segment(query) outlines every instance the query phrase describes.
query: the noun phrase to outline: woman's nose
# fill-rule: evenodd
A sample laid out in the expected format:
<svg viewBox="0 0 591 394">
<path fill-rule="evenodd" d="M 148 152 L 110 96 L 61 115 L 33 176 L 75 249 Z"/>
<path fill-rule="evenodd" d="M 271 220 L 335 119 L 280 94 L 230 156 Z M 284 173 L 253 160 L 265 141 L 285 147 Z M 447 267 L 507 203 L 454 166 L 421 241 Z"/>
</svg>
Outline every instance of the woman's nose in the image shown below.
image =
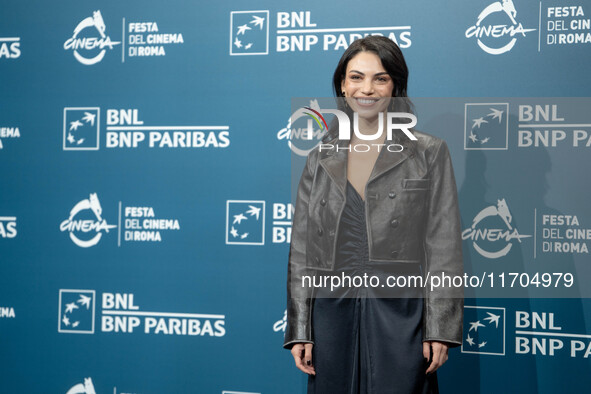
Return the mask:
<svg viewBox="0 0 591 394">
<path fill-rule="evenodd" d="M 368 95 L 373 93 L 374 92 L 373 81 L 370 80 L 372 79 L 367 78 L 366 79 L 363 84 L 362 89 L 362 91 L 363 93 Z"/>
</svg>

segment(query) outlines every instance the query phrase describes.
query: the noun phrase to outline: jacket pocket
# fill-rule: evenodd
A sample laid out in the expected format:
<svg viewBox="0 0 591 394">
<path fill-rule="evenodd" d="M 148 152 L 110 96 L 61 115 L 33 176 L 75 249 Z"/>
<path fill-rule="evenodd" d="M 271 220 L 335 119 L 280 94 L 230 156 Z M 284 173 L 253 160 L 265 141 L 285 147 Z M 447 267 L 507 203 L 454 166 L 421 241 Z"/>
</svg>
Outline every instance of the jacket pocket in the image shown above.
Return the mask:
<svg viewBox="0 0 591 394">
<path fill-rule="evenodd" d="M 429 189 L 430 181 L 430 179 L 404 179 L 403 184 L 403 189 L 408 190 L 425 190 Z"/>
</svg>

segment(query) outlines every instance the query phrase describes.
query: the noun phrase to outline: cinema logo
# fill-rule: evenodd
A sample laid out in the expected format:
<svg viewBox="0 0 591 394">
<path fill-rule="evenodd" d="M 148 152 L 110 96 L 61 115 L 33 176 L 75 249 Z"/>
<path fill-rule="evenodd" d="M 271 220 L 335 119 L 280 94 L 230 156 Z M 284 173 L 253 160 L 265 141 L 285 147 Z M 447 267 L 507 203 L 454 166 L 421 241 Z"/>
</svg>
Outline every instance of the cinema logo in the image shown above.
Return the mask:
<svg viewBox="0 0 591 394">
<path fill-rule="evenodd" d="M 547 18 L 545 25 L 547 26 L 546 45 L 566 45 L 570 46 L 575 45 L 587 44 L 591 43 L 591 19 L 585 17 L 584 7 L 580 5 L 576 6 L 575 5 L 565 6 L 551 6 L 546 9 L 545 15 Z"/>
<path fill-rule="evenodd" d="M 121 51 L 121 62 L 125 62 L 126 57 L 164 57 L 168 47 L 184 44 L 183 34 L 176 32 L 162 32 L 160 27 L 156 21 L 131 22 L 126 23 L 126 18 L 122 18 L 123 33 L 120 41 L 114 41 L 106 33 L 106 26 L 101 13 L 98 9 L 93 12 L 93 16 L 83 19 L 76 27 L 72 36 L 64 44 L 64 50 L 73 52 L 75 58 L 81 63 L 87 65 L 92 65 L 101 62 L 108 51 L 114 50 L 116 45 L 120 45 Z"/>
<path fill-rule="evenodd" d="M 69 232 L 71 240 L 78 246 L 86 248 L 98 244 L 103 234 L 114 228 L 118 227 L 117 234 L 117 242 L 120 247 L 122 242 L 153 242 L 157 243 L 162 242 L 162 233 L 170 231 L 180 231 L 180 225 L 179 220 L 175 218 L 164 218 L 157 216 L 155 207 L 134 205 L 124 206 L 120 200 L 118 206 L 118 222 L 122 226 L 110 225 L 102 216 L 102 207 L 96 193 L 91 193 L 88 199 L 84 199 L 75 205 L 68 218 L 61 223 L 60 228 L 61 232 Z"/>
<path fill-rule="evenodd" d="M 89 198 L 83 199 L 76 204 L 71 210 L 68 218 L 60 224 L 60 231 L 69 233 L 70 238 L 78 247 L 87 248 L 97 245 L 104 233 L 109 233 L 111 229 L 115 228 L 118 226 L 108 224 L 106 220 L 102 216 L 102 206 L 96 193 L 90 193 Z"/>
<path fill-rule="evenodd" d="M 125 241 L 158 242 L 162 242 L 162 232 L 169 231 L 176 231 L 180 230 L 179 219 L 161 218 L 157 218 L 154 207 L 145 206 L 139 207 L 131 206 L 127 206 L 122 209 L 124 222 L 123 232 Z"/>
<path fill-rule="evenodd" d="M 166 52 L 165 47 L 169 45 L 180 44 L 184 44 L 183 33 L 165 33 L 161 32 L 157 23 L 154 21 L 152 22 L 133 22 L 127 24 L 127 29 L 128 37 L 127 56 L 132 57 L 161 56 L 165 56 Z M 124 23 L 125 26 L 125 18 Z"/>
<path fill-rule="evenodd" d="M 541 214 L 542 220 L 541 219 L 542 228 L 542 240 L 541 244 L 543 252 L 558 253 L 581 253 L 589 254 L 589 249 L 586 242 L 591 241 L 591 228 L 582 227 L 580 223 L 577 215 L 567 215 Z"/>
<path fill-rule="evenodd" d="M 72 386 L 65 394 L 96 394 L 96 392 L 93 381 L 91 377 L 84 377 L 82 382 L 77 383 Z M 132 393 L 128 391 L 124 391 L 118 390 L 116 386 L 114 386 L 112 392 L 115 394 L 119 393 L 120 394 L 137 394 L 137 392 Z"/>
<path fill-rule="evenodd" d="M 321 141 L 326 131 L 326 127 L 316 119 L 309 115 L 310 112 L 319 112 L 320 108 L 317 99 L 311 100 L 307 112 L 302 110 L 298 110 L 293 113 L 288 120 L 286 127 L 280 129 L 277 133 L 277 140 L 286 140 L 289 147 L 293 153 L 299 156 L 306 157 Z"/>
<path fill-rule="evenodd" d="M 66 394 L 96 394 L 95 388 L 91 377 L 85 377 L 83 383 L 78 383 L 71 387 Z"/>
<path fill-rule="evenodd" d="M 471 227 L 467 228 L 462 231 L 462 239 L 472 241 L 473 248 L 481 255 L 486 258 L 493 259 L 500 258 L 507 255 L 513 246 L 514 241 L 521 243 L 521 239 L 531 237 L 531 235 L 523 235 L 518 232 L 517 228 L 512 225 L 512 217 L 505 199 L 497 200 L 497 206 L 492 205 L 481 210 L 474 218 Z M 501 223 L 501 227 L 496 227 Z"/>
<path fill-rule="evenodd" d="M 102 61 L 107 51 L 107 49 L 112 51 L 114 47 L 122 42 L 113 41 L 106 33 L 106 26 L 100 10 L 93 11 L 93 15 L 85 18 L 79 23 L 74 30 L 72 37 L 66 40 L 64 44 L 64 50 L 73 52 L 74 57 L 81 63 L 85 65 L 93 65 Z"/>
<path fill-rule="evenodd" d="M 254 11 L 231 11 L 230 16 L 230 55 L 267 55 L 271 46 L 269 38 L 270 25 L 275 26 L 274 31 L 276 39 L 275 46 L 275 52 L 309 52 L 319 47 L 323 51 L 344 51 L 354 40 L 371 35 L 387 36 L 401 48 L 407 48 L 411 46 L 411 26 L 407 25 L 356 27 L 320 28 L 313 19 L 311 11 L 299 11 L 277 12 L 274 16 L 274 21 L 270 21 L 272 14 L 267 10 L 258 10 Z"/>
<path fill-rule="evenodd" d="M 4 148 L 4 146 L 3 139 L 15 139 L 20 138 L 20 131 L 18 127 L 0 127 L 0 150 Z"/>
<path fill-rule="evenodd" d="M 285 310 L 282 318 L 274 323 L 273 326 L 273 331 L 276 332 L 281 332 L 285 333 L 286 325 L 287 327 L 287 310 Z"/>
<path fill-rule="evenodd" d="M 224 315 L 216 314 L 183 313 L 169 312 L 157 312 L 141 310 L 140 306 L 136 304 L 134 294 L 130 293 L 102 293 L 100 316 L 100 331 L 104 333 L 135 333 L 171 335 L 180 336 L 223 337 L 226 332 Z M 59 300 L 59 332 L 68 333 L 94 333 L 95 302 L 95 290 L 77 290 L 61 289 Z"/>
<path fill-rule="evenodd" d="M 517 13 L 512 0 L 503 0 L 501 1 L 496 1 L 488 5 L 478 16 L 476 23 L 468 28 L 465 33 L 465 38 L 476 38 L 477 43 L 482 50 L 490 54 L 497 55 L 505 53 L 511 50 L 516 43 L 518 37 L 526 37 L 526 33 L 537 30 L 524 28 L 522 24 L 516 21 L 516 17 Z M 507 19 L 511 23 L 506 23 Z"/>
<path fill-rule="evenodd" d="M 13 307 L 0 307 L 0 318 L 15 318 L 15 312 Z"/>
</svg>

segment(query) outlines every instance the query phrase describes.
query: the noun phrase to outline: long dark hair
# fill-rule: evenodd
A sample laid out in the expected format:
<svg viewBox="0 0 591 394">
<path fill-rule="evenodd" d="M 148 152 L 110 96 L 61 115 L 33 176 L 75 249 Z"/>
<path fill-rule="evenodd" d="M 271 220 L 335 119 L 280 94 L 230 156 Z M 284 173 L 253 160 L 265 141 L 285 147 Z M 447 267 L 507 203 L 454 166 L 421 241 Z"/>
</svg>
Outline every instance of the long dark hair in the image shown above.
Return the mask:
<svg viewBox="0 0 591 394">
<path fill-rule="evenodd" d="M 352 112 L 350 108 L 344 104 L 343 93 L 341 87 L 342 82 L 345 77 L 347 66 L 350 60 L 359 53 L 365 51 L 374 53 L 379 57 L 384 68 L 391 78 L 394 84 L 394 88 L 391 97 L 404 98 L 396 103 L 397 110 L 411 112 L 412 104 L 407 94 L 407 87 L 409 71 L 403 55 L 398 45 L 388 38 L 381 36 L 373 36 L 369 36 L 355 40 L 346 50 L 340 59 L 333 76 L 333 87 L 334 93 L 337 98 L 337 108 L 351 116 Z M 329 127 L 328 131 L 323 140 L 327 141 L 336 139 L 338 135 L 338 130 L 337 123 L 333 121 Z"/>
</svg>

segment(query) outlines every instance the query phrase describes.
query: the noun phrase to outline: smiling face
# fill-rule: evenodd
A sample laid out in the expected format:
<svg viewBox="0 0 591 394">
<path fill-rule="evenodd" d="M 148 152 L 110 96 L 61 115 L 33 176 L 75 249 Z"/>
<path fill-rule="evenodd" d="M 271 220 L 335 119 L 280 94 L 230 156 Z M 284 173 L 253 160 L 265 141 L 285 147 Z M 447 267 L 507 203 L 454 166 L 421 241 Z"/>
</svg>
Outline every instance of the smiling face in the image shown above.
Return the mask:
<svg viewBox="0 0 591 394">
<path fill-rule="evenodd" d="M 373 119 L 381 112 L 387 111 L 387 109 L 393 94 L 394 86 L 392 79 L 384 68 L 380 59 L 374 52 L 362 51 L 357 54 L 348 62 L 345 75 L 341 82 L 341 87 L 348 104 L 352 110 L 359 113 L 360 118 Z"/>
</svg>

